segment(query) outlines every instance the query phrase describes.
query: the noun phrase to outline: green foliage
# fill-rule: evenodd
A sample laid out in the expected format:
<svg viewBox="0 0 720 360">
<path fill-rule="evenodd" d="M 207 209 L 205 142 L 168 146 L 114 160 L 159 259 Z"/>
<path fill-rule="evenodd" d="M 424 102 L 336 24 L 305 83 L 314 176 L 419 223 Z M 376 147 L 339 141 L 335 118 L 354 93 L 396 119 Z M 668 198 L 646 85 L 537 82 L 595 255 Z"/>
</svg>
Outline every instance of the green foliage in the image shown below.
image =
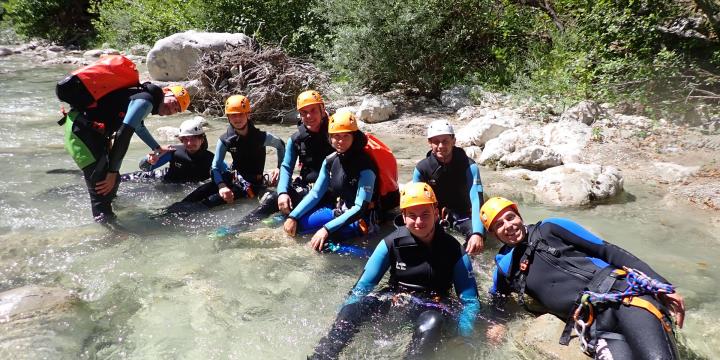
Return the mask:
<svg viewBox="0 0 720 360">
<path fill-rule="evenodd" d="M 100 41 L 104 41 L 119 47 L 125 47 L 138 43 L 152 44 L 159 39 L 175 33 L 191 29 L 218 32 L 241 32 L 251 36 L 262 43 L 280 43 L 292 54 L 312 54 L 316 49 L 314 45 L 320 43 L 327 32 L 327 28 L 322 18 L 315 13 L 314 0 L 271 0 L 267 1 L 199 0 L 137 0 L 133 1 L 117 0 L 99 0 L 93 3 L 93 12 L 99 15 L 94 23 L 100 35 Z"/>
<path fill-rule="evenodd" d="M 92 38 L 94 34 L 91 24 L 92 16 L 88 11 L 88 0 L 10 0 L 3 4 L 5 11 L 3 19 L 11 21 L 16 32 L 20 35 L 27 37 L 38 37 L 64 44 L 75 44 L 82 45 Z"/>
</svg>

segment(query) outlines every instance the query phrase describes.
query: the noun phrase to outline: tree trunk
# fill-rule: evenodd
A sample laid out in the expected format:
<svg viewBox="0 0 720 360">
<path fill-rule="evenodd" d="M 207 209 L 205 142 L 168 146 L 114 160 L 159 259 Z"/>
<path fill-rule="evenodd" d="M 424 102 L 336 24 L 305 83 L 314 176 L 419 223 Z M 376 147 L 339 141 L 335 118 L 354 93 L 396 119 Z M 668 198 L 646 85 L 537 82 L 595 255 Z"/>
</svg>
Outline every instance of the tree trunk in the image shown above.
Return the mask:
<svg viewBox="0 0 720 360">
<path fill-rule="evenodd" d="M 553 22 L 560 32 L 564 32 L 564 25 L 558 16 L 551 1 L 552 0 L 514 0 L 517 4 L 532 7 L 537 8 L 543 11 L 551 18 Z M 713 1 L 711 0 L 697 0 L 700 1 Z"/>
<path fill-rule="evenodd" d="M 706 15 L 712 29 L 715 34 L 716 38 L 720 38 L 720 4 L 715 0 L 694 0 L 697 7 Z"/>
</svg>

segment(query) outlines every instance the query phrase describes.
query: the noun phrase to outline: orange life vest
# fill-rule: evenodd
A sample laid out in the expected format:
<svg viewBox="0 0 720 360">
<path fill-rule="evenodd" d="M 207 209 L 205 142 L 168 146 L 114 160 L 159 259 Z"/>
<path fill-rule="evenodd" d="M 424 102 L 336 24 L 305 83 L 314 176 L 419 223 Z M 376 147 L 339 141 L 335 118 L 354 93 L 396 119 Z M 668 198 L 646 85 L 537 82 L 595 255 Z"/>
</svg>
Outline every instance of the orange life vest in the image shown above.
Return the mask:
<svg viewBox="0 0 720 360">
<path fill-rule="evenodd" d="M 72 108 L 80 110 L 94 107 L 99 99 L 113 91 L 140 85 L 138 72 L 135 64 L 129 59 L 121 55 L 112 55 L 103 57 L 94 63 L 74 71 L 56 84 L 56 94 L 60 100 L 70 104 Z"/>
<path fill-rule="evenodd" d="M 372 134 L 366 133 L 367 143 L 364 148 L 365 151 L 374 161 L 378 171 L 378 190 L 380 197 L 380 205 L 383 210 L 389 210 L 399 205 L 398 167 L 396 159 L 393 154 L 392 150 L 385 144 Z"/>
</svg>

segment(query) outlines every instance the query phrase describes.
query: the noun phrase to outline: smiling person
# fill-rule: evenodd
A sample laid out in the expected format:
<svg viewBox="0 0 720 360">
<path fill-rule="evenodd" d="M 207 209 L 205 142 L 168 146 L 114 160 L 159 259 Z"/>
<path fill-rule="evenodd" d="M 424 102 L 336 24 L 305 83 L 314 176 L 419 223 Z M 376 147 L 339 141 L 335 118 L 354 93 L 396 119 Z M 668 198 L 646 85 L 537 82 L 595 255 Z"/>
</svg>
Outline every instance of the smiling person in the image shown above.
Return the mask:
<svg viewBox="0 0 720 360">
<path fill-rule="evenodd" d="M 251 107 L 249 99 L 242 95 L 232 95 L 225 101 L 225 113 L 229 122 L 226 132 L 218 140 L 211 170 L 213 181 L 202 185 L 178 203 L 172 205 L 167 209 L 172 212 L 188 210 L 192 207 L 185 206 L 181 203 L 200 203 L 208 208 L 231 203 L 240 198 L 252 198 L 265 192 L 267 187 L 276 184 L 279 174 L 279 169 L 285 149 L 283 141 L 273 134 L 257 129 L 249 118 Z M 275 148 L 277 153 L 277 160 L 278 168 L 271 171 L 265 180 L 264 171 L 267 146 Z M 227 151 L 231 155 L 233 162 L 229 171 L 224 161 Z"/>
<path fill-rule="evenodd" d="M 405 185 L 400 194 L 400 207 L 404 224 L 379 243 L 368 261 L 360 278 L 351 291 L 327 336 L 322 339 L 315 349 L 312 359 L 336 359 L 358 330 L 361 324 L 380 312 L 399 311 L 413 324 L 413 337 L 406 351 L 406 358 L 426 357 L 434 349 L 440 339 L 442 326 L 456 316 L 458 333 L 466 337 L 472 335 L 476 318 L 480 308 L 475 280 L 470 259 L 458 242 L 438 225 L 439 212 L 432 188 L 427 184 L 420 182 Z M 390 275 L 387 288 L 371 293 L 389 269 Z M 454 287 L 457 298 L 450 297 L 450 289 Z"/>
<path fill-rule="evenodd" d="M 377 169 L 371 157 L 363 149 L 367 142 L 367 137 L 358 128 L 356 119 L 352 113 L 344 111 L 331 116 L 328 123 L 328 132 L 331 145 L 336 151 L 324 159 L 313 188 L 290 213 L 284 224 L 284 231 L 292 237 L 298 232 L 302 234 L 315 232 L 309 245 L 318 252 L 323 250 L 331 234 L 337 233 L 344 238 L 362 235 L 375 231 L 377 220 L 373 209 L 376 199 Z"/>
<path fill-rule="evenodd" d="M 516 292 L 522 304 L 525 292 L 548 310 L 549 312 L 568 323 L 560 342 L 567 345 L 572 327 L 582 331 L 580 342 L 584 351 L 598 359 L 677 359 L 671 315 L 675 317 L 678 326 L 682 327 L 685 313 L 684 300 L 669 283 L 647 264 L 625 250 L 601 239 L 571 220 L 560 218 L 549 218 L 534 224 L 525 225 L 516 204 L 506 198 L 494 197 L 485 202 L 480 212 L 484 226 L 504 244 L 496 258 L 496 267 L 490 292 L 496 299 Z M 488 331 L 493 336 L 501 336 L 503 331 L 496 327 Z"/>
<path fill-rule="evenodd" d="M 418 163 L 413 174 L 413 182 L 425 182 L 429 184 L 437 195 L 442 220 L 450 227 L 456 230 L 465 236 L 467 252 L 472 255 L 480 253 L 484 248 L 484 229 L 479 218 L 479 211 L 483 201 L 483 188 L 478 166 L 472 159 L 468 157 L 463 149 L 455 146 L 455 134 L 452 126 L 446 120 L 435 120 L 428 125 L 427 137 L 430 150 L 425 158 Z"/>
<path fill-rule="evenodd" d="M 162 89 L 148 82 L 139 86 L 116 90 L 97 100 L 97 105 L 82 111 L 72 111 L 66 115 L 73 122 L 70 134 L 66 129 L 66 147 L 82 170 L 90 197 L 92 213 L 96 222 L 105 223 L 114 219 L 115 215 L 112 208 L 112 201 L 115 197 L 119 186 L 119 170 L 129 146 L 132 135 L 136 134 L 150 149 L 162 155 L 172 148 L 160 146 L 144 125 L 143 121 L 150 113 L 162 116 L 175 114 L 186 110 L 190 103 L 190 97 L 186 89 L 181 86 L 173 86 Z"/>
<path fill-rule="evenodd" d="M 214 154 L 208 150 L 208 142 L 201 122 L 197 120 L 186 120 L 180 125 L 177 137 L 182 144 L 173 146 L 171 150 L 160 156 L 157 152 L 152 152 L 142 159 L 139 166 L 143 170 L 121 175 L 121 181 L 161 180 L 166 183 L 201 182 L 210 178 L 210 171 Z M 168 167 L 158 169 L 168 163 Z"/>
</svg>

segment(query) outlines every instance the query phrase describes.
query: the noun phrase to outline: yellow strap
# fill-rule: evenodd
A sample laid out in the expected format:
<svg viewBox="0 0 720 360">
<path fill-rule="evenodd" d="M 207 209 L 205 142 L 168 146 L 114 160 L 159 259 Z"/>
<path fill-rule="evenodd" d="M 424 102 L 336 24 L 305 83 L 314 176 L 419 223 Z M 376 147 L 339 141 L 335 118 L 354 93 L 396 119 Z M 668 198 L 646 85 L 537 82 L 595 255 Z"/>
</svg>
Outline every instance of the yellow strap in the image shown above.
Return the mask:
<svg viewBox="0 0 720 360">
<path fill-rule="evenodd" d="M 665 317 L 661 311 L 652 303 L 646 300 L 642 299 L 638 297 L 627 297 L 623 299 L 623 304 L 630 306 L 634 306 L 645 309 L 659 319 L 666 331 L 671 331 L 669 323 L 665 321 Z"/>
</svg>

